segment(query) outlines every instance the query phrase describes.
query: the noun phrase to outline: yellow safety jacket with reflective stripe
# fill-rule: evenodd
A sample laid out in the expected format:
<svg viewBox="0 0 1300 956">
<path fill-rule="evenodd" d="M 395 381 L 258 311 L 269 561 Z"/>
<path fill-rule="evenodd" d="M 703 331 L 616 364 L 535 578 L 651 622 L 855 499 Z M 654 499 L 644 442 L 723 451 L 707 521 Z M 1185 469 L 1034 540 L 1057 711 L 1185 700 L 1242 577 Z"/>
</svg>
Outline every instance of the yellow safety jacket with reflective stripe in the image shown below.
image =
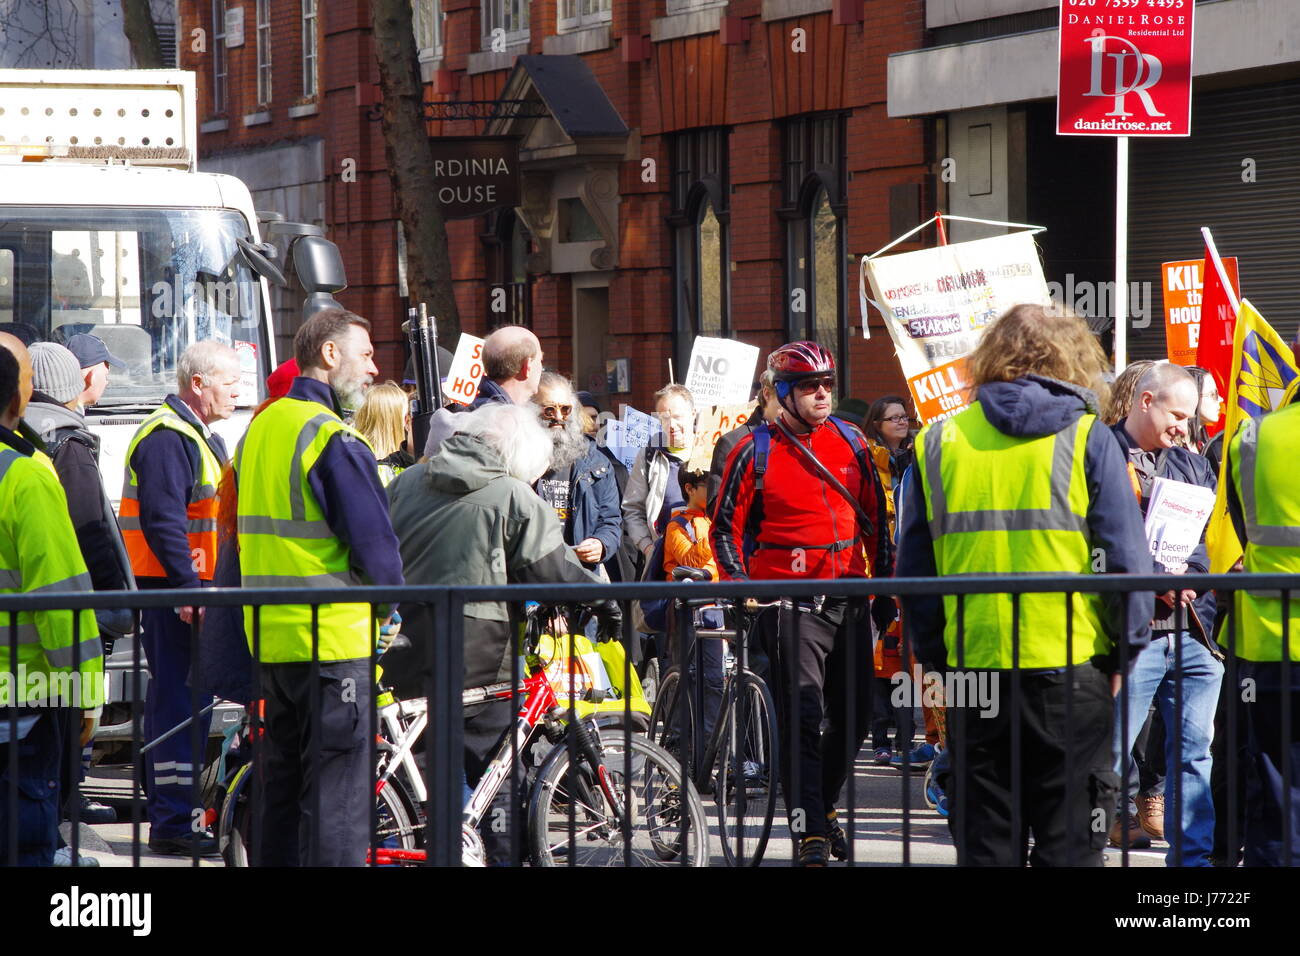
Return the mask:
<svg viewBox="0 0 1300 956">
<path fill-rule="evenodd" d="M 39 452 L 31 457 L 0 443 L 0 594 L 52 592 L 90 592 L 92 587 L 68 513 L 66 496 L 48 458 Z M 53 704 L 91 710 L 104 702 L 102 646 L 93 610 L 79 611 L 60 610 L 0 612 L 0 708 L 17 705 Z M 16 641 L 16 661 L 11 659 L 11 644 Z"/>
<path fill-rule="evenodd" d="M 330 440 L 341 433 L 370 447 L 363 436 L 318 402 L 284 397 L 267 406 L 249 427 L 236 452 L 234 466 L 238 481 L 238 528 L 242 581 L 244 587 L 345 588 L 365 583 L 351 567 L 351 549 L 332 532 L 308 481 L 309 473 Z M 312 607 L 308 605 L 264 605 L 259 610 L 245 607 L 245 630 L 251 647 L 264 663 L 304 662 L 312 660 Z M 327 661 L 368 658 L 374 641 L 369 604 L 320 604 L 318 614 L 318 660 Z"/>
<path fill-rule="evenodd" d="M 166 570 L 150 548 L 140 522 L 137 475 L 132 464 L 132 457 L 138 445 L 158 428 L 167 428 L 177 432 L 197 447 L 200 465 L 187 506 L 187 536 L 194 568 L 200 580 L 211 581 L 215 574 L 217 550 L 217 494 L 222 465 L 199 430 L 165 403 L 144 420 L 128 445 L 119 519 L 123 539 L 135 576 L 166 577 Z"/>
<path fill-rule="evenodd" d="M 1046 574 L 1085 575 L 1092 573 L 1092 553 L 1085 520 L 1089 501 L 1084 468 L 1086 441 L 1097 417 L 1088 413 L 1056 435 L 1021 437 L 1006 435 L 990 424 L 979 402 L 951 418 L 928 425 L 916 439 L 916 467 L 923 486 L 938 576 Z M 1070 600 L 1072 638 L 1067 652 L 1067 603 L 1063 594 L 1023 594 L 1017 616 L 1011 595 L 967 595 L 959 615 L 957 597 L 945 594 L 945 639 L 949 666 L 971 668 L 1059 668 L 1111 650 L 1099 596 L 1075 593 Z M 1018 655 L 1013 645 L 1014 623 L 1018 616 Z"/>
<path fill-rule="evenodd" d="M 1300 471 L 1296 466 L 1297 449 L 1300 445 L 1300 405 L 1289 405 L 1258 420 L 1246 419 L 1231 442 L 1229 454 L 1233 485 L 1242 508 L 1245 528 L 1244 567 L 1247 572 L 1300 575 Z M 1283 615 L 1280 592 L 1236 591 L 1235 602 L 1237 617 L 1237 653 L 1242 659 L 1259 662 L 1277 662 L 1282 660 Z M 1289 660 L 1300 661 L 1300 590 L 1291 593 L 1289 612 Z"/>
</svg>

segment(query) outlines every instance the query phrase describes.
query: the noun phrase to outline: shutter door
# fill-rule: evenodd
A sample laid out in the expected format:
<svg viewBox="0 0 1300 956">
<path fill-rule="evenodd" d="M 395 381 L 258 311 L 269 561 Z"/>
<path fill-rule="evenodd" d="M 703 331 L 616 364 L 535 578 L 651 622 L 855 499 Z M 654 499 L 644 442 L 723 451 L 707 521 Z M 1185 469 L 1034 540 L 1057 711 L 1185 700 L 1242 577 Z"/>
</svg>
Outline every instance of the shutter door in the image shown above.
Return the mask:
<svg viewBox="0 0 1300 956">
<path fill-rule="evenodd" d="M 1130 330 L 1129 359 L 1166 358 L 1160 264 L 1165 261 L 1200 258 L 1204 252 L 1200 226 L 1209 226 L 1220 255 L 1238 257 L 1242 292 L 1288 343 L 1295 334 L 1300 316 L 1297 275 L 1300 270 L 1300 79 L 1194 95 L 1191 138 L 1160 140 L 1130 139 L 1129 246 L 1129 282 L 1151 283 L 1150 327 Z M 1243 160 L 1254 160 L 1255 182 L 1243 182 Z"/>
</svg>

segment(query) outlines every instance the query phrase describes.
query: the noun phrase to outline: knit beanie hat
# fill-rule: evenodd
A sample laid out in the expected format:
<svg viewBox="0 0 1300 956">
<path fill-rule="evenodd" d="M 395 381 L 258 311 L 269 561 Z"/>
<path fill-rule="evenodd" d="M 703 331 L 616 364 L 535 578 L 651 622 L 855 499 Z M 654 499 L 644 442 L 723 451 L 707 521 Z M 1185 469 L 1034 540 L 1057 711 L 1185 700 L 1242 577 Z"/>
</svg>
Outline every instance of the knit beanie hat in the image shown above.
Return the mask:
<svg viewBox="0 0 1300 956">
<path fill-rule="evenodd" d="M 29 348 L 33 373 L 33 387 L 62 404 L 66 404 L 79 396 L 86 389 L 79 363 L 71 351 L 59 344 L 47 342 L 37 342 Z"/>
</svg>

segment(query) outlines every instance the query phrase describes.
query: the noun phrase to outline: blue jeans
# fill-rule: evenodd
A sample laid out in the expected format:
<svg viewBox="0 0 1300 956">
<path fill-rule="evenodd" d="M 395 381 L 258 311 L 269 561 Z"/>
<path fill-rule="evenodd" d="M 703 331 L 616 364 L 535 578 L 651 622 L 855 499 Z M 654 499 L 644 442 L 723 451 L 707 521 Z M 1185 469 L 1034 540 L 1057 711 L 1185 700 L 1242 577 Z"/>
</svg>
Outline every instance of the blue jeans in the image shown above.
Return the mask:
<svg viewBox="0 0 1300 956">
<path fill-rule="evenodd" d="M 1166 857 L 1166 865 L 1175 865 L 1175 849 L 1181 840 L 1182 866 L 1210 866 L 1215 817 L 1210 785 L 1212 760 L 1210 752 L 1214 719 L 1224 667 L 1205 646 L 1183 631 L 1181 643 L 1181 723 L 1176 716 L 1178 670 L 1172 632 L 1156 632 L 1149 647 L 1139 653 L 1128 679 L 1127 714 L 1127 740 L 1121 739 L 1123 695 L 1116 697 L 1115 742 L 1117 757 L 1116 772 L 1123 779 L 1123 765 L 1129 763 L 1129 784 L 1136 784 L 1137 772 L 1131 761 L 1132 746 L 1145 720 L 1153 697 L 1156 701 L 1166 728 L 1165 828 L 1170 847 Z M 1181 802 L 1175 799 L 1175 787 L 1180 789 Z"/>
</svg>

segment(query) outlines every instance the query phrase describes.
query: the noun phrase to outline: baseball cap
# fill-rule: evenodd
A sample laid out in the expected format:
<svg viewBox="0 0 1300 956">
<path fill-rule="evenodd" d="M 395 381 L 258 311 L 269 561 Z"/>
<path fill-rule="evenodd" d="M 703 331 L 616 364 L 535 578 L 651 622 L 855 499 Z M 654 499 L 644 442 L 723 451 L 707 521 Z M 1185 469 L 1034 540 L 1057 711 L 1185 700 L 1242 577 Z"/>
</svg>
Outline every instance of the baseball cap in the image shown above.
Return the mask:
<svg viewBox="0 0 1300 956">
<path fill-rule="evenodd" d="M 71 337 L 68 341 L 66 347 L 77 359 L 82 369 L 89 368 L 102 362 L 107 362 L 110 366 L 121 369 L 126 369 L 126 364 L 111 353 L 101 339 L 91 334 L 81 333 Z"/>
</svg>

